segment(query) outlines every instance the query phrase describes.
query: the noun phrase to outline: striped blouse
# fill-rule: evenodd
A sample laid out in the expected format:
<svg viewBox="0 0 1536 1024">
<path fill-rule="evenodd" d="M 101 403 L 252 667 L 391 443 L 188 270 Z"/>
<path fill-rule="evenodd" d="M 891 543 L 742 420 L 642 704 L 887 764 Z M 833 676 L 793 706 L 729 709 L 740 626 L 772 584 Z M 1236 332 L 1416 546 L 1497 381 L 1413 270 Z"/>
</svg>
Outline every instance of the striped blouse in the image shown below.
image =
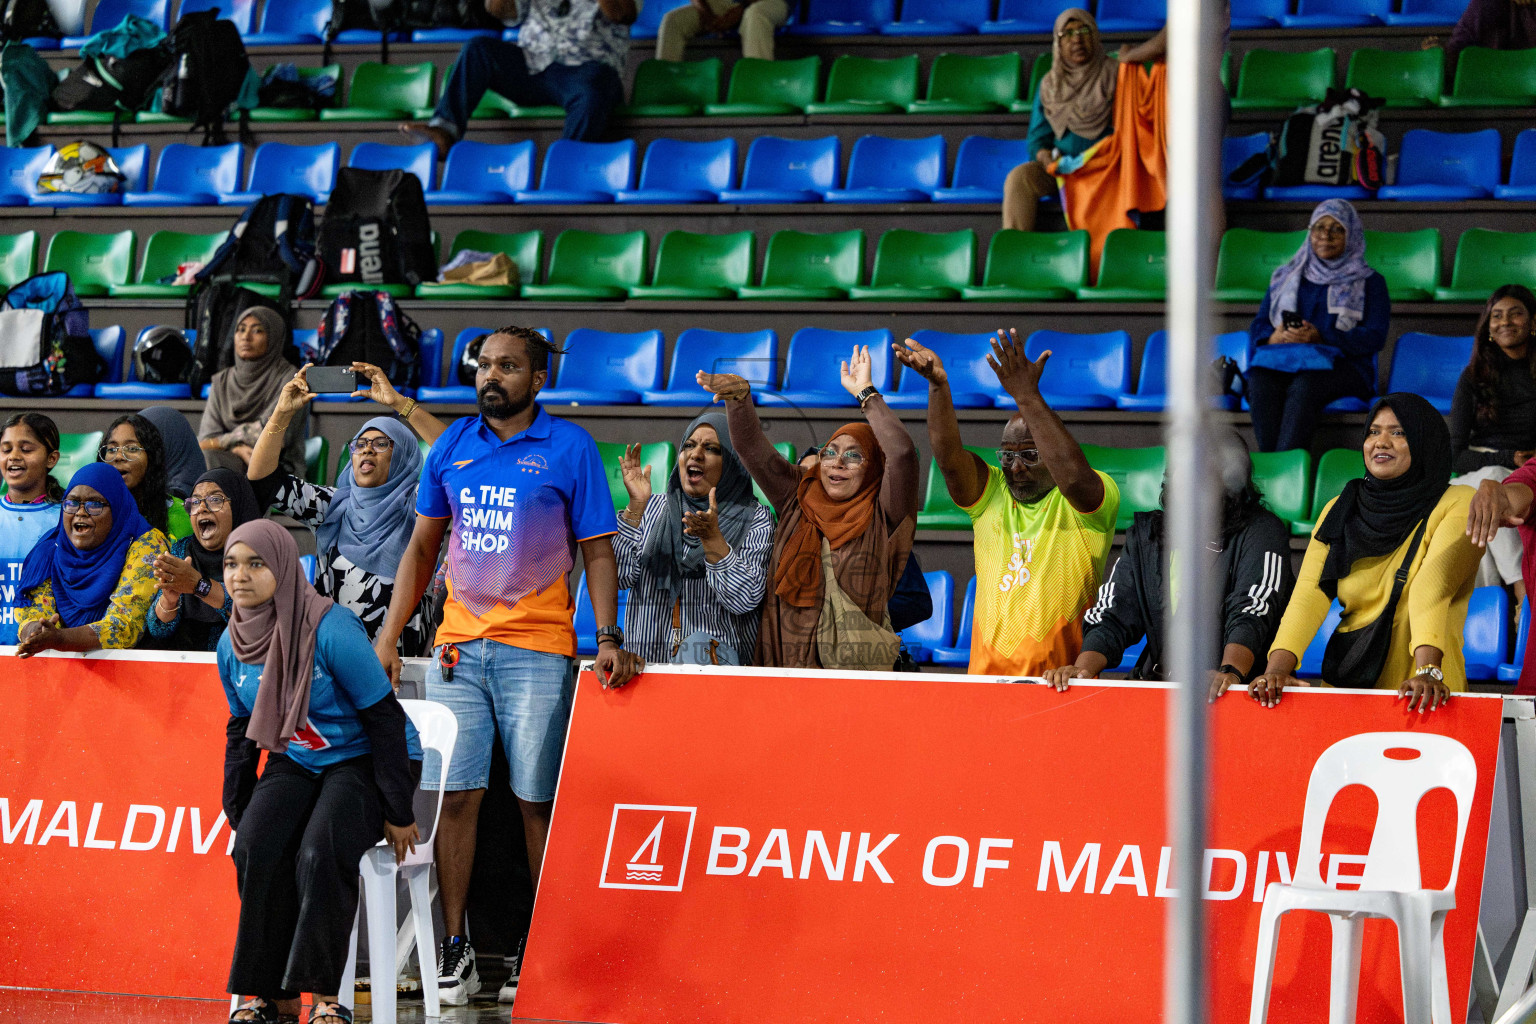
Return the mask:
<svg viewBox="0 0 1536 1024">
<path fill-rule="evenodd" d="M 681 638 L 701 631 L 735 650 L 745 666 L 753 663 L 773 538 L 774 522 L 768 509 L 760 504 L 739 545 L 717 563 L 707 563 L 704 577 L 681 581 Z M 671 656 L 675 597 L 659 588 L 655 579 L 643 568 L 641 554 L 648 531 L 658 528 L 667 510 L 665 495 L 655 494 L 648 502 L 639 527 L 633 526 L 620 514 L 614 544 L 619 588 L 630 590 L 625 619 L 625 648 L 652 663 L 667 663 Z"/>
</svg>

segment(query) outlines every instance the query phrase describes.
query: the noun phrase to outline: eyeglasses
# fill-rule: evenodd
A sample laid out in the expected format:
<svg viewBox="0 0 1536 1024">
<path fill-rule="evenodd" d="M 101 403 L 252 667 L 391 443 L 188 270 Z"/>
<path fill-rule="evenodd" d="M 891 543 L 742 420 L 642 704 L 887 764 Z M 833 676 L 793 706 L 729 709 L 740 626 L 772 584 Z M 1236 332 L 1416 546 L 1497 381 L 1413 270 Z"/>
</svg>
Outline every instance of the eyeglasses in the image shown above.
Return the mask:
<svg viewBox="0 0 1536 1024">
<path fill-rule="evenodd" d="M 95 518 L 100 517 L 110 508 L 109 503 L 101 501 L 90 500 L 82 502 L 74 499 L 65 499 L 62 503 L 62 510 L 65 515 L 76 515 L 83 509 L 88 517 Z"/>
<path fill-rule="evenodd" d="M 217 512 L 224 508 L 231 500 L 223 494 L 211 494 L 204 498 L 196 497 L 191 497 L 185 500 L 184 507 L 188 514 L 195 514 L 199 508 L 205 507 L 212 512 Z"/>
<path fill-rule="evenodd" d="M 839 461 L 846 467 L 852 468 L 861 465 L 865 460 L 864 455 L 856 449 L 850 449 L 840 453 L 830 445 L 821 449 L 819 453 L 819 459 L 823 462 Z"/>
<path fill-rule="evenodd" d="M 1006 467 L 1016 462 L 1028 466 L 1038 465 L 1040 461 L 1040 454 L 1037 448 L 1019 450 L 997 450 L 996 453 L 1000 467 Z"/>
<path fill-rule="evenodd" d="M 126 445 L 103 445 L 98 450 L 99 457 L 104 461 L 117 457 L 120 453 L 127 458 L 137 458 L 145 452 L 145 448 L 136 444 Z"/>
<path fill-rule="evenodd" d="M 366 453 L 370 450 L 379 453 L 386 453 L 392 450 L 394 444 L 393 440 L 386 437 L 379 437 L 375 438 L 360 438 L 352 440 L 349 446 L 351 451 L 358 454 Z"/>
<path fill-rule="evenodd" d="M 1092 36 L 1092 30 L 1085 28 L 1080 28 L 1076 29 L 1068 29 L 1057 33 L 1056 38 L 1061 40 L 1084 39 L 1088 38 Z"/>
</svg>

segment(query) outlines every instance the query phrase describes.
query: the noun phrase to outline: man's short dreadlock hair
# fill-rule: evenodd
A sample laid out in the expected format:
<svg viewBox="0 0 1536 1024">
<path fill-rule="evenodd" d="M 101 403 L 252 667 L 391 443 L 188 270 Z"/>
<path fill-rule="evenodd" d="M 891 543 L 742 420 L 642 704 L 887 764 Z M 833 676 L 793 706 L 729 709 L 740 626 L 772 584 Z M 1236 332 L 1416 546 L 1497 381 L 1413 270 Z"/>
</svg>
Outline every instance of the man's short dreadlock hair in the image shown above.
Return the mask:
<svg viewBox="0 0 1536 1024">
<path fill-rule="evenodd" d="M 508 336 L 524 341 L 529 358 L 531 372 L 549 371 L 549 358 L 551 354 L 564 354 L 564 350 L 557 347 L 542 334 L 531 328 L 513 325 L 500 327 L 494 330 L 491 334 Z"/>
</svg>

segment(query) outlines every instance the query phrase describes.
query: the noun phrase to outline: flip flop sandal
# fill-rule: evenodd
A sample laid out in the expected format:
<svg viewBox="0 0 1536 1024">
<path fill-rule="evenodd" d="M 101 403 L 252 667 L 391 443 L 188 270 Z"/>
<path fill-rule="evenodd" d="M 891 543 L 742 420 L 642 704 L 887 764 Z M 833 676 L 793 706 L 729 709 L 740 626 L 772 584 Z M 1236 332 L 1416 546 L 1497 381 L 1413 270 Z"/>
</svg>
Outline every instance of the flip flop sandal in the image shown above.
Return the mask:
<svg viewBox="0 0 1536 1024">
<path fill-rule="evenodd" d="M 353 1024 L 353 1015 L 351 1011 L 339 1003 L 318 1003 L 311 1010 L 309 1020 L 310 1024 L 320 1024 L 323 1020 L 327 1024 Z"/>
<path fill-rule="evenodd" d="M 260 997 L 253 997 L 240 1005 L 236 1011 L 229 1016 L 229 1024 L 282 1024 L 282 1018 L 279 1014 L 275 1003 Z M 243 1013 L 254 1013 L 256 1016 L 239 1016 Z"/>
</svg>

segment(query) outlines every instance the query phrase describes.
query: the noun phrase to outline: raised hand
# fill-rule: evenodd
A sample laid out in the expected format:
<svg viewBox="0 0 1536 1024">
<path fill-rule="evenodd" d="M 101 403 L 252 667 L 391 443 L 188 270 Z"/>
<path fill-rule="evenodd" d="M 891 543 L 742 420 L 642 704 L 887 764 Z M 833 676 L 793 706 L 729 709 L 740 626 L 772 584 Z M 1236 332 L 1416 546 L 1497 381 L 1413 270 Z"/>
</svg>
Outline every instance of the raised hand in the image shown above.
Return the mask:
<svg viewBox="0 0 1536 1024">
<path fill-rule="evenodd" d="M 307 370 L 314 364 L 306 362 L 283 387 L 279 395 L 273 414 L 274 419 L 280 418 L 284 425 L 291 420 L 292 416 L 300 411 L 316 397 L 307 387 Z"/>
<path fill-rule="evenodd" d="M 365 381 L 369 387 L 360 387 L 352 393 L 352 397 L 363 397 L 395 410 L 406 402 L 403 397 L 398 393 L 381 368 L 365 362 L 352 362 L 351 367 L 360 381 Z"/>
<path fill-rule="evenodd" d="M 843 361 L 840 365 L 841 384 L 850 394 L 857 398 L 858 394 L 872 383 L 872 362 L 867 344 L 866 346 L 854 346 L 849 360 Z"/>
<path fill-rule="evenodd" d="M 715 401 L 724 400 L 729 401 L 746 399 L 750 396 L 751 386 L 744 378 L 735 374 L 721 374 L 698 371 L 696 375 L 696 381 L 705 390 L 715 396 Z"/>
<path fill-rule="evenodd" d="M 903 345 L 892 344 L 893 355 L 902 365 L 923 377 L 933 385 L 941 385 L 947 383 L 947 373 L 938 354 L 915 340 L 908 338 Z"/>
<path fill-rule="evenodd" d="M 997 376 L 1000 383 L 1017 404 L 1040 396 L 1039 384 L 1048 360 L 1052 354 L 1050 350 L 1043 352 L 1038 360 L 1031 361 L 1025 354 L 1024 345 L 1018 338 L 1016 329 L 1009 328 L 1006 332 L 1000 328 L 997 332 L 997 338 L 991 342 L 992 353 L 987 356 L 987 362 Z"/>
<path fill-rule="evenodd" d="M 620 465 L 623 482 L 630 499 L 630 509 L 637 513 L 642 513 L 653 492 L 651 477 L 651 467 L 642 465 L 640 452 L 641 446 L 637 443 L 627 446 L 620 460 Z"/>
</svg>

